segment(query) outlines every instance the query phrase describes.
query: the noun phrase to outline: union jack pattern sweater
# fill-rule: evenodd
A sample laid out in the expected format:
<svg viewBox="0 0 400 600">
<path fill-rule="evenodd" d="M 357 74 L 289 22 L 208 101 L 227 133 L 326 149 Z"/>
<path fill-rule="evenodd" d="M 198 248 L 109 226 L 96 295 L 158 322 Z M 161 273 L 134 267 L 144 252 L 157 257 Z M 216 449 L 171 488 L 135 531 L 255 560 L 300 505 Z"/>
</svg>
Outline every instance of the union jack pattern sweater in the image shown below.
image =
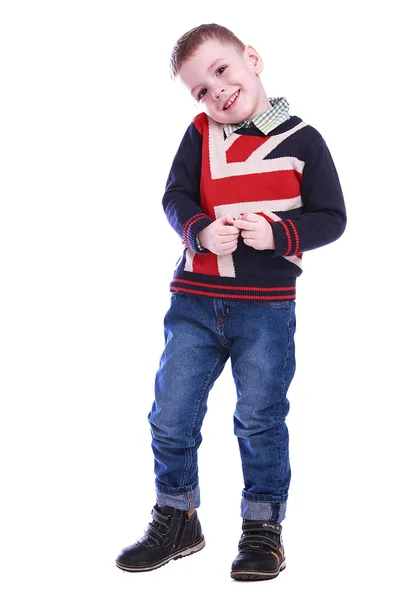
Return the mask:
<svg viewBox="0 0 400 600">
<path fill-rule="evenodd" d="M 221 125 L 202 113 L 195 117 L 185 133 L 170 170 L 163 199 L 163 206 L 169 222 L 183 241 L 183 253 L 176 267 L 170 288 L 172 292 L 206 295 L 212 297 L 264 301 L 278 301 L 295 299 L 296 279 L 302 272 L 302 253 L 335 241 L 345 231 L 346 213 L 342 191 L 337 172 L 327 145 L 319 132 L 294 115 L 266 135 L 256 128 L 243 127 L 226 138 Z M 239 235 L 238 248 L 230 255 L 218 256 L 206 250 L 199 250 L 196 244 L 196 235 L 213 221 L 229 213 L 236 218 L 247 211 L 261 214 L 271 223 L 275 241 L 275 250 L 257 250 L 245 244 Z"/>
</svg>

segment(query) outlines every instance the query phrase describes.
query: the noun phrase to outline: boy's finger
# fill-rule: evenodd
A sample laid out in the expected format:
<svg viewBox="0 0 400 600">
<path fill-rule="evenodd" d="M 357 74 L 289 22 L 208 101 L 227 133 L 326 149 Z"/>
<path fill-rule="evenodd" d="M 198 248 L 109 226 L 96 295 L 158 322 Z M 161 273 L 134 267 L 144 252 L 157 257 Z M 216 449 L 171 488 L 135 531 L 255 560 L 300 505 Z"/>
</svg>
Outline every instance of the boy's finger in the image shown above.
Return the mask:
<svg viewBox="0 0 400 600">
<path fill-rule="evenodd" d="M 238 227 L 235 224 L 234 226 L 226 225 L 221 231 L 221 235 L 233 235 L 238 233 L 239 231 Z"/>
<path fill-rule="evenodd" d="M 228 214 L 223 216 L 220 218 L 221 222 L 228 225 L 232 225 L 234 221 L 234 220 L 231 214 L 229 212 Z"/>
<path fill-rule="evenodd" d="M 221 239 L 221 243 L 224 244 L 229 243 L 232 241 L 233 241 L 237 240 L 239 233 L 235 233 L 237 234 L 228 235 L 224 235 Z"/>
<path fill-rule="evenodd" d="M 241 215 L 242 218 L 247 221 L 254 222 L 258 221 L 260 217 L 260 215 L 253 213 L 249 212 L 251 213 L 246 213 L 243 215 Z"/>
<path fill-rule="evenodd" d="M 248 218 L 252 215 L 254 215 L 254 213 L 240 213 L 240 215 L 236 218 L 239 220 L 253 220 L 250 218 Z"/>
<path fill-rule="evenodd" d="M 235 220 L 235 226 L 240 229 L 252 230 L 255 229 L 255 223 L 251 221 L 244 220 L 239 218 Z"/>
</svg>

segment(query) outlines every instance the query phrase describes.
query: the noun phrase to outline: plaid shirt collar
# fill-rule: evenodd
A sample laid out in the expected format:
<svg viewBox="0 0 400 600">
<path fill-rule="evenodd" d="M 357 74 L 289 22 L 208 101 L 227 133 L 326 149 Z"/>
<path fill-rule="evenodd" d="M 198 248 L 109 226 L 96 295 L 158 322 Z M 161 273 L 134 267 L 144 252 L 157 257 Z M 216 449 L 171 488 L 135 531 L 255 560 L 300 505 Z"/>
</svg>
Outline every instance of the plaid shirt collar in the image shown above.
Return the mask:
<svg viewBox="0 0 400 600">
<path fill-rule="evenodd" d="M 237 130 L 243 127 L 248 127 L 253 126 L 257 127 L 260 131 L 266 135 L 280 124 L 289 119 L 290 118 L 289 111 L 289 105 L 285 97 L 268 98 L 272 107 L 256 117 L 251 121 L 246 120 L 236 124 L 224 124 L 223 127 L 226 137 L 228 137 Z"/>
</svg>

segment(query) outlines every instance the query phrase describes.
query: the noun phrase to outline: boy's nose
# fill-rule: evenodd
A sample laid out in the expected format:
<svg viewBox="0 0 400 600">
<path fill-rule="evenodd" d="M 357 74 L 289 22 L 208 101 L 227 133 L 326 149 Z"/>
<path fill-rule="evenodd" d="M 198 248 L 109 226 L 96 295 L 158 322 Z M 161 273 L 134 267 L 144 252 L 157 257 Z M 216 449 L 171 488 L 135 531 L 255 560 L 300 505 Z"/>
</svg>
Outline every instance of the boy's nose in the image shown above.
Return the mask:
<svg viewBox="0 0 400 600">
<path fill-rule="evenodd" d="M 225 93 L 225 89 L 219 87 L 212 91 L 212 96 L 214 100 L 218 100 L 220 96 L 224 91 Z"/>
</svg>

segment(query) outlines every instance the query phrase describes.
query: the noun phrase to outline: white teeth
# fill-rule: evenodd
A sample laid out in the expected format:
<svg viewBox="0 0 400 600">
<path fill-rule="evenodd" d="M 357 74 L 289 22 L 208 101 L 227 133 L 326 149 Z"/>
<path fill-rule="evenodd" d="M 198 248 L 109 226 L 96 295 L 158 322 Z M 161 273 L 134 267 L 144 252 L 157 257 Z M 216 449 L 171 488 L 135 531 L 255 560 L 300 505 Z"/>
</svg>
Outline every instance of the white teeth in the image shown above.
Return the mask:
<svg viewBox="0 0 400 600">
<path fill-rule="evenodd" d="M 239 94 L 239 91 L 232 96 L 224 106 L 224 110 L 225 109 L 229 108 L 231 104 L 235 101 Z"/>
</svg>

